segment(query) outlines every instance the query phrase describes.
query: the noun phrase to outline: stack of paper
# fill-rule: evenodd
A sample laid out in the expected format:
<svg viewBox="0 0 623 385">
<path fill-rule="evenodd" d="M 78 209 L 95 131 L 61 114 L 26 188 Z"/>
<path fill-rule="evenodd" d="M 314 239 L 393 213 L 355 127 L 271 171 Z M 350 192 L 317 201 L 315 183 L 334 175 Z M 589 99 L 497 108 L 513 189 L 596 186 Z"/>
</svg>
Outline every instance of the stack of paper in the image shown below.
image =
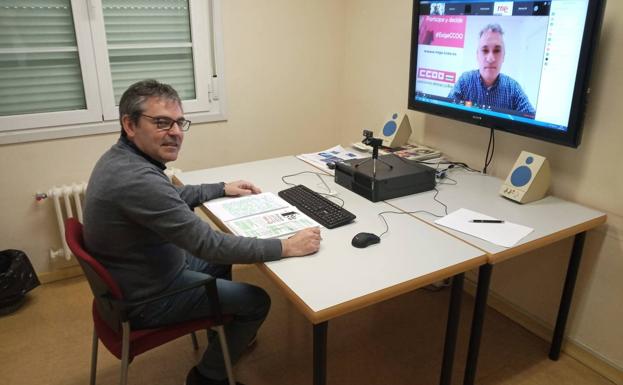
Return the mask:
<svg viewBox="0 0 623 385">
<path fill-rule="evenodd" d="M 403 146 L 396 148 L 391 148 L 383 146 L 379 148 L 379 155 L 393 154 L 402 158 L 418 161 L 421 161 L 438 158 L 442 156 L 440 151 L 414 143 L 408 143 Z M 355 142 L 351 146 L 359 151 L 372 152 L 372 147 L 364 145 L 360 142 Z"/>
<path fill-rule="evenodd" d="M 291 234 L 308 227 L 319 227 L 319 224 L 273 193 L 268 192 L 241 197 L 221 199 L 204 203 L 208 210 L 218 218 L 236 235 L 261 238 L 270 238 L 279 237 Z"/>
</svg>

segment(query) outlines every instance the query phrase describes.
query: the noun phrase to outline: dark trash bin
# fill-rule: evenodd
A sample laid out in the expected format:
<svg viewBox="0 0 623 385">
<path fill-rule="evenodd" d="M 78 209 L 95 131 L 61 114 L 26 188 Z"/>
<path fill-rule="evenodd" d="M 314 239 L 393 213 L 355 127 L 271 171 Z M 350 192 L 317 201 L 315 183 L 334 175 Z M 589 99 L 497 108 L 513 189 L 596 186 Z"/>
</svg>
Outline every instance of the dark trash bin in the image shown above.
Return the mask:
<svg viewBox="0 0 623 385">
<path fill-rule="evenodd" d="M 34 270 L 30 261 L 25 253 L 19 250 L 8 249 L 0 252 L 0 316 L 12 313 L 18 309 L 25 302 L 25 294 L 40 284 L 40 282 Z"/>
</svg>

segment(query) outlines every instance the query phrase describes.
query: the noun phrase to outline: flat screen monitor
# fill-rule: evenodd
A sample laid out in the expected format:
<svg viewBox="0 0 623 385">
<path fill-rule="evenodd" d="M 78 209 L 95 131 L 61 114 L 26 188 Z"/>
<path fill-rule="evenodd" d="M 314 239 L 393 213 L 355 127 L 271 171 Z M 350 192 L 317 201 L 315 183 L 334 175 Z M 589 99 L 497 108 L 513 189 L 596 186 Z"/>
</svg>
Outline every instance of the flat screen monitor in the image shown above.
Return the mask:
<svg viewBox="0 0 623 385">
<path fill-rule="evenodd" d="M 606 0 L 498 1 L 434 1 L 414 0 L 413 13 L 409 97 L 408 104 L 411 109 L 573 147 L 580 145 L 584 111 L 589 91 L 588 84 L 592 59 L 601 26 Z"/>
</svg>

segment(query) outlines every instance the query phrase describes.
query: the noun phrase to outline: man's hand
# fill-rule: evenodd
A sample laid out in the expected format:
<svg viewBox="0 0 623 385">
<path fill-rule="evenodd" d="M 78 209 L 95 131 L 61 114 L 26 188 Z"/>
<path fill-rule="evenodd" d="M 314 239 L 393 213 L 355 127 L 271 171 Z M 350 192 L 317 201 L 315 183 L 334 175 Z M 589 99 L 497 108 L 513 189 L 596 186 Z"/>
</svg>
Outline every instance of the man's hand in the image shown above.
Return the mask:
<svg viewBox="0 0 623 385">
<path fill-rule="evenodd" d="M 224 184 L 224 190 L 225 196 L 241 196 L 261 193 L 260 189 L 251 183 L 243 180 L 242 180 L 232 182 Z"/>
<path fill-rule="evenodd" d="M 288 239 L 282 240 L 282 257 L 286 257 L 305 256 L 317 252 L 319 248 L 321 239 L 320 230 L 318 227 L 314 227 L 301 230 Z"/>
</svg>

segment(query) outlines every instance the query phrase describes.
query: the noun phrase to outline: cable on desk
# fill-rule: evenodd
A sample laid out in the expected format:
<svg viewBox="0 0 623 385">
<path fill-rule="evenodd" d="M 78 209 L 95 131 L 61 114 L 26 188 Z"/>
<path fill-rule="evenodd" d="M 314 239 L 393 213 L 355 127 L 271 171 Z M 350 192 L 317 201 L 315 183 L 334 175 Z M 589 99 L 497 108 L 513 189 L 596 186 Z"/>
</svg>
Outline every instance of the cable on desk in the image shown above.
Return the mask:
<svg viewBox="0 0 623 385">
<path fill-rule="evenodd" d="M 473 168 L 469 167 L 466 163 L 462 162 L 458 162 L 443 160 L 429 162 L 426 160 L 410 160 L 400 156 L 395 153 L 389 153 L 399 159 L 404 163 L 415 162 L 422 165 L 431 166 L 435 167 L 436 173 L 437 176 L 441 175 L 440 179 L 446 178 L 447 171 L 448 171 L 454 168 L 460 168 L 470 172 L 481 173 L 486 173 L 486 168 L 491 161 L 493 156 L 493 151 L 491 154 L 491 158 L 489 159 L 489 148 L 487 151 L 487 157 L 489 160 L 482 172 Z M 444 169 L 440 171 L 440 165 L 449 165 Z M 489 140 L 493 140 L 493 148 L 494 146 L 494 139 L 492 136 Z M 488 144 L 491 146 L 491 142 Z M 443 184 L 448 184 L 446 183 L 440 183 Z"/>
<path fill-rule="evenodd" d="M 437 199 L 437 195 L 439 194 L 439 190 L 435 187 L 434 189 L 436 192 L 432 198 L 444 207 L 444 215 L 438 215 L 426 210 L 420 210 L 404 212 L 390 211 L 383 211 L 377 215 L 381 218 L 385 225 L 385 231 L 379 234 L 379 238 L 385 234 L 389 232 L 389 226 L 384 216 L 384 215 L 389 214 L 411 214 L 426 213 L 435 217 L 440 218 L 448 214 L 447 209 L 447 205 Z"/>
<path fill-rule="evenodd" d="M 440 218 L 448 214 L 447 205 L 437 198 L 440 192 L 436 187 L 434 187 L 435 193 L 432 200 L 434 200 L 443 206 L 444 211 L 444 215 L 438 215 L 426 210 L 421 210 L 405 212 L 385 211 L 378 214 L 378 215 L 382 220 L 385 226 L 385 230 L 378 236 L 380 237 L 389 232 L 389 226 L 384 216 L 386 214 L 411 214 L 426 213 L 435 217 Z M 286 181 L 286 178 L 288 178 L 308 173 L 316 175 L 320 180 L 328 191 L 331 192 L 331 189 L 322 177 L 325 176 L 331 176 L 327 174 L 309 171 L 304 171 L 296 173 L 282 176 L 281 178 L 283 183 L 289 186 L 294 186 L 295 184 Z M 469 168 L 466 164 L 462 163 L 448 162 L 450 165 L 446 170 L 456 167 L 456 164 L 471 171 L 477 171 Z M 317 192 L 318 194 L 337 199 L 341 202 L 340 207 L 344 207 L 344 200 L 330 193 L 325 193 Z M 452 179 L 447 176 L 443 177 L 455 183 L 447 183 L 437 182 L 436 186 L 441 184 L 454 185 L 458 184 L 457 180 Z M 440 161 L 437 165 L 437 169 L 441 163 Z M 396 156 L 400 159 L 403 158 Z"/>
<path fill-rule="evenodd" d="M 470 172 L 481 173 L 481 171 L 472 168 L 467 165 L 466 163 L 462 162 L 457 162 L 445 160 L 441 160 L 436 162 L 429 162 L 425 160 L 421 161 L 416 161 L 419 163 L 424 165 L 433 166 L 439 167 L 439 165 L 448 165 L 447 171 L 448 170 L 454 168 L 460 168 Z"/>
<path fill-rule="evenodd" d="M 436 192 L 432 198 L 444 207 L 444 215 L 448 215 L 447 205 L 437 199 L 437 197 L 440 192 L 436 187 L 434 189 Z M 438 215 L 432 214 L 432 215 L 441 218 L 439 217 L 444 217 Z"/>
<path fill-rule="evenodd" d="M 292 177 L 308 173 L 316 175 L 320 180 L 325 187 L 329 193 L 316 192 L 319 194 L 328 198 L 334 198 L 340 201 L 340 207 L 343 207 L 345 203 L 344 200 L 334 194 L 331 190 L 329 186 L 321 176 L 326 176 L 333 177 L 327 174 L 310 171 L 303 171 L 296 173 L 282 176 L 281 179 L 283 183 L 289 186 L 293 186 L 297 185 L 286 181 L 286 178 Z"/>
<path fill-rule="evenodd" d="M 457 181 L 451 178 L 446 175 L 444 176 L 444 180 L 448 180 L 454 183 L 438 182 L 437 181 L 437 185 L 457 185 L 458 183 Z"/>
</svg>

